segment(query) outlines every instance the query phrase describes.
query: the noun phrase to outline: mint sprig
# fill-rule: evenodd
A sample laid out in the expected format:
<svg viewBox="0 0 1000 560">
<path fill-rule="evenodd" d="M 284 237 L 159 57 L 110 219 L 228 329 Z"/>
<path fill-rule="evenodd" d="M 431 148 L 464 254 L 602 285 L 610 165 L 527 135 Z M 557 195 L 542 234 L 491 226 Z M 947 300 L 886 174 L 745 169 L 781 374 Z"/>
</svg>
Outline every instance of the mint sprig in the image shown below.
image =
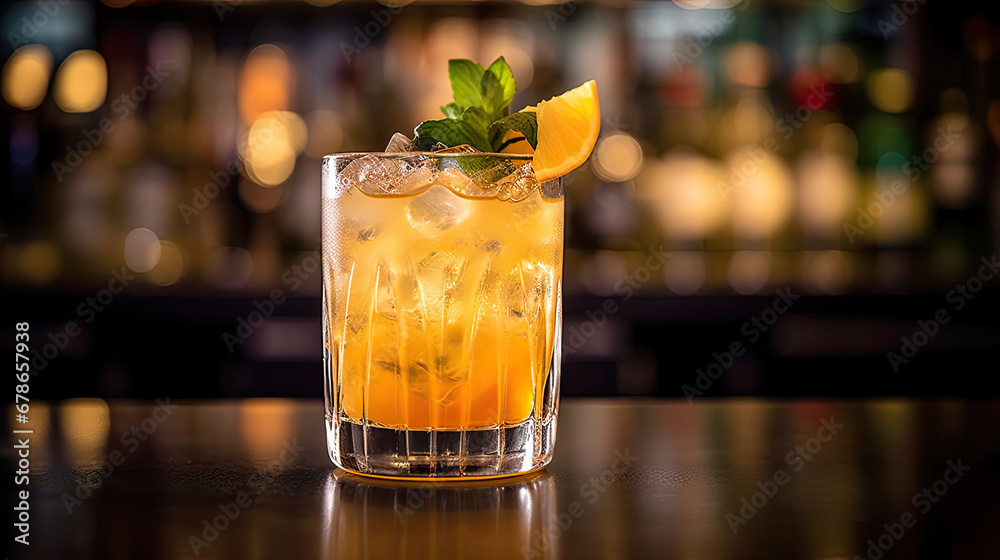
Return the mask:
<svg viewBox="0 0 1000 560">
<path fill-rule="evenodd" d="M 467 144 L 483 152 L 497 152 L 516 140 L 504 142 L 504 136 L 510 129 L 520 132 L 533 149 L 537 146 L 537 122 L 535 112 L 509 114 L 509 107 L 516 90 L 516 83 L 511 70 L 502 55 L 487 68 L 473 61 L 465 59 L 453 59 L 449 61 L 449 78 L 453 95 L 453 101 L 441 107 L 444 119 L 423 121 L 415 129 L 414 142 L 418 149 L 426 151 L 440 143 L 450 147 Z"/>
</svg>

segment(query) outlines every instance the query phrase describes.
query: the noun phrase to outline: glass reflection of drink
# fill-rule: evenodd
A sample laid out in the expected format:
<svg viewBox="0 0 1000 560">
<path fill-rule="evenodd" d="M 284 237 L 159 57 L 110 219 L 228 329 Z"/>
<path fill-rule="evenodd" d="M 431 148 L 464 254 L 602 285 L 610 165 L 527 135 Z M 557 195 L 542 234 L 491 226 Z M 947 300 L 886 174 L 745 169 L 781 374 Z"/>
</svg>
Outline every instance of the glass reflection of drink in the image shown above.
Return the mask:
<svg viewBox="0 0 1000 560">
<path fill-rule="evenodd" d="M 538 185 L 530 168 L 530 156 L 466 154 L 412 153 L 404 154 L 350 154 L 325 157 L 323 177 L 324 331 L 328 437 L 331 457 L 338 466 L 364 474 L 405 477 L 478 477 L 514 474 L 540 468 L 550 460 L 554 439 L 559 367 L 563 210 L 561 179 Z"/>
<path fill-rule="evenodd" d="M 368 558 L 372 559 L 425 558 L 473 559 L 554 558 L 559 556 L 559 540 L 550 537 L 557 507 L 554 479 L 546 472 L 530 474 L 522 477 L 470 484 L 447 482 L 415 483 L 367 478 L 339 472 L 330 475 L 325 491 L 323 558 Z"/>
</svg>

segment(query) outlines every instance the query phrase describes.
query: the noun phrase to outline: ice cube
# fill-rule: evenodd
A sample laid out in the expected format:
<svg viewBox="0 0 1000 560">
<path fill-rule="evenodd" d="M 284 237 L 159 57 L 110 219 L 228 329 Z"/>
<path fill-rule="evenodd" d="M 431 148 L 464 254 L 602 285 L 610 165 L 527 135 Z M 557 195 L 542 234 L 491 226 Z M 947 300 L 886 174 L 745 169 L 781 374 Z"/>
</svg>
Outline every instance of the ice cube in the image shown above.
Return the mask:
<svg viewBox="0 0 1000 560">
<path fill-rule="evenodd" d="M 381 224 L 371 222 L 358 216 L 352 216 L 342 219 L 342 225 L 346 239 L 350 241 L 356 241 L 359 243 L 366 243 L 375 239 L 381 232 L 382 228 Z"/>
<path fill-rule="evenodd" d="M 374 195 L 395 194 L 403 184 L 402 180 L 410 170 L 410 164 L 402 159 L 385 157 L 373 155 L 367 155 L 350 162 L 339 174 L 338 179 L 345 191 L 355 187 L 365 193 Z"/>
<path fill-rule="evenodd" d="M 539 186 L 530 163 L 526 163 L 510 173 L 496 181 L 495 186 L 496 197 L 500 200 L 506 200 L 518 202 L 527 198 Z"/>
<path fill-rule="evenodd" d="M 386 147 L 385 152 L 390 153 L 402 153 L 414 151 L 416 150 L 416 146 L 408 137 L 401 133 L 394 133 Z"/>
<path fill-rule="evenodd" d="M 516 167 L 510 160 L 496 157 L 485 157 L 481 158 L 468 158 L 462 161 L 468 162 L 465 165 L 473 181 L 485 190 L 493 191 L 495 186 L 502 180 L 516 171 Z"/>
<path fill-rule="evenodd" d="M 461 198 L 446 188 L 439 185 L 435 185 L 415 198 L 407 205 L 406 214 L 410 225 L 418 232 L 431 239 L 437 238 L 449 229 L 462 222 L 469 214 L 469 201 Z"/>
<path fill-rule="evenodd" d="M 377 314 L 391 321 L 396 321 L 397 317 L 394 283 L 395 275 L 387 260 L 383 259 L 380 263 L 377 275 L 375 302 L 375 309 Z"/>
<path fill-rule="evenodd" d="M 401 179 L 399 187 L 397 191 L 400 194 L 414 194 L 418 193 L 434 182 L 437 178 L 438 174 L 438 170 L 431 165 L 421 165 Z"/>
<path fill-rule="evenodd" d="M 530 323 L 536 320 L 547 298 L 551 286 L 552 274 L 550 268 L 538 263 L 530 263 L 522 261 L 511 272 L 508 277 L 504 293 L 508 311 L 511 316 L 524 319 Z"/>
</svg>

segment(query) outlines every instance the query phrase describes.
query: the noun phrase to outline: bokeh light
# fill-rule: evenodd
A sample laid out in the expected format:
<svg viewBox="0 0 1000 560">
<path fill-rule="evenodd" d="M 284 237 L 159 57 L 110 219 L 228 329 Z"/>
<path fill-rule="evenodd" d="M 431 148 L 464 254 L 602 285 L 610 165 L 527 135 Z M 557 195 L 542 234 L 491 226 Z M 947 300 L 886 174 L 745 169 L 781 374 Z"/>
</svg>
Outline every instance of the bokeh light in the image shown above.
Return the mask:
<svg viewBox="0 0 1000 560">
<path fill-rule="evenodd" d="M 24 110 L 31 110 L 41 104 L 45 97 L 52 72 L 53 60 L 51 53 L 45 46 L 36 44 L 21 46 L 12 54 L 5 64 L 2 71 L 2 95 L 5 101 L 13 107 Z"/>
<path fill-rule="evenodd" d="M 98 52 L 91 50 L 79 50 L 69 55 L 60 66 L 56 73 L 53 95 L 58 106 L 64 111 L 70 113 L 82 113 L 95 111 L 103 104 L 107 93 L 108 79 L 107 66 L 105 60 Z"/>
<path fill-rule="evenodd" d="M 285 111 L 270 111 L 262 114 L 255 120 L 248 131 L 243 153 L 245 168 L 248 177 L 261 186 L 275 186 L 288 179 L 294 169 L 297 155 L 301 153 L 307 144 L 308 130 L 304 121 L 296 113 Z"/>
<path fill-rule="evenodd" d="M 673 253 L 664 265 L 664 279 L 667 286 L 675 294 L 684 296 L 696 294 L 706 282 L 707 268 L 704 253 L 693 251 L 678 251 Z"/>
<path fill-rule="evenodd" d="M 790 218 L 793 208 L 793 189 L 791 176 L 783 159 L 773 156 L 760 158 L 759 154 L 763 152 L 763 148 L 757 147 L 756 156 L 746 151 L 736 151 L 727 160 L 727 167 L 740 173 L 740 180 L 733 183 L 732 223 L 734 234 L 741 239 L 764 239 L 774 235 Z"/>
<path fill-rule="evenodd" d="M 124 257 L 127 266 L 137 272 L 148 272 L 156 266 L 161 256 L 161 245 L 157 236 L 152 230 L 145 228 L 136 228 L 129 233 L 125 240 Z"/>
<path fill-rule="evenodd" d="M 859 77 L 859 63 L 857 55 L 851 46 L 840 43 L 822 45 L 818 52 L 819 67 L 823 77 L 833 83 L 840 84 L 847 84 L 856 82 Z"/>
<path fill-rule="evenodd" d="M 33 241 L 20 250 L 17 256 L 17 266 L 20 277 L 32 284 L 46 284 L 52 281 L 58 274 L 61 268 L 61 259 L 59 251 L 55 245 L 46 241 Z"/>
<path fill-rule="evenodd" d="M 185 271 L 185 259 L 183 253 L 183 249 L 179 244 L 169 241 L 160 241 L 160 256 L 155 266 L 147 272 L 147 277 L 155 284 L 162 286 L 168 286 L 176 283 L 183 275 Z"/>
<path fill-rule="evenodd" d="M 594 173 L 599 177 L 610 182 L 619 182 L 631 180 L 638 174 L 642 167 L 644 157 L 641 146 L 632 136 L 622 132 L 615 132 L 602 139 L 598 144 L 591 160 Z"/>
<path fill-rule="evenodd" d="M 797 176 L 799 188 L 798 205 L 798 218 L 804 231 L 812 236 L 834 238 L 840 235 L 842 230 L 841 225 L 856 205 L 859 187 L 859 178 L 856 170 L 848 161 L 836 154 L 821 152 L 806 155 L 798 164 Z"/>
<path fill-rule="evenodd" d="M 808 251 L 804 254 L 802 264 L 802 275 L 806 282 L 813 290 L 830 295 L 835 295 L 843 293 L 851 280 L 853 272 L 853 266 L 849 254 L 838 250 L 825 250 L 823 251 Z"/>
<path fill-rule="evenodd" d="M 278 46 L 271 44 L 264 44 L 255 48 L 249 53 L 239 76 L 238 97 L 239 114 L 243 122 L 251 123 L 264 112 L 287 109 L 292 96 L 295 79 L 295 72 L 285 52 Z"/>
<path fill-rule="evenodd" d="M 771 72 L 771 58 L 770 51 L 760 44 L 751 42 L 738 42 L 728 47 L 723 55 L 722 64 L 725 77 L 735 85 L 756 88 L 763 88 L 768 84 Z"/>
<path fill-rule="evenodd" d="M 870 100 L 876 108 L 889 113 L 903 113 L 911 106 L 914 94 L 912 77 L 906 70 L 895 68 L 883 68 L 872 72 L 866 82 L 866 89 Z"/>
<path fill-rule="evenodd" d="M 736 292 L 743 295 L 749 295 L 756 294 L 766 286 L 769 277 L 770 261 L 770 255 L 763 251 L 738 251 L 731 256 L 727 270 L 727 276 L 729 283 Z"/>
<path fill-rule="evenodd" d="M 719 165 L 693 152 L 677 151 L 660 160 L 651 160 L 636 179 L 636 187 L 640 196 L 650 202 L 652 209 L 667 235 L 685 239 L 700 238 L 719 227 L 725 219 L 727 207 L 725 198 L 718 188 L 718 183 L 724 180 Z"/>
</svg>

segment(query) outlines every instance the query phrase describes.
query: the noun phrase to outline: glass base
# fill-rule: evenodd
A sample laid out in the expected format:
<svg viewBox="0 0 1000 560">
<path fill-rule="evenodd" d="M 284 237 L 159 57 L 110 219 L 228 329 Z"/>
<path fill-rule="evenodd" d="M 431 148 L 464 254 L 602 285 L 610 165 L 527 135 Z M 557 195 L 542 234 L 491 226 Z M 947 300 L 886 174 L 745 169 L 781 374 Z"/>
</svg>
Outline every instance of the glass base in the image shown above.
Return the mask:
<svg viewBox="0 0 1000 560">
<path fill-rule="evenodd" d="M 521 474 L 540 469 L 549 463 L 554 445 L 556 422 L 554 413 L 546 422 L 537 422 L 533 417 L 517 425 L 483 429 L 455 430 L 403 430 L 366 425 L 345 419 L 327 418 L 328 447 L 332 461 L 339 467 L 358 474 L 383 477 L 413 479 L 417 478 L 456 479 L 491 478 Z"/>
</svg>

